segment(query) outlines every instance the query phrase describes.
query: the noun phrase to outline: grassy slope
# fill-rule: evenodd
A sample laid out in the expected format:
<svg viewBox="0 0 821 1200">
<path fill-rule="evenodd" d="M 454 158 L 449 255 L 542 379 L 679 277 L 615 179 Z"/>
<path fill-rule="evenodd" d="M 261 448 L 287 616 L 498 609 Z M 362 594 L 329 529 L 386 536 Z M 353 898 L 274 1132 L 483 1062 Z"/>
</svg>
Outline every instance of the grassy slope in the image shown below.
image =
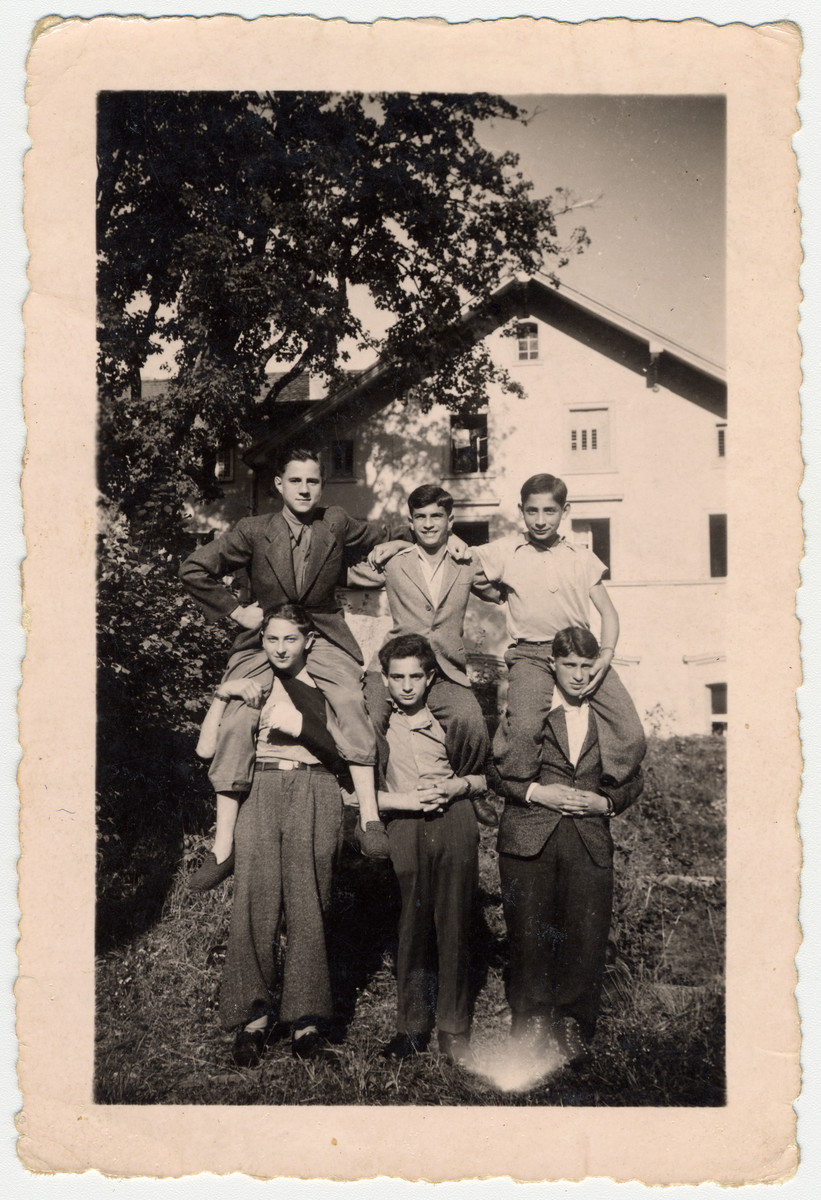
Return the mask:
<svg viewBox="0 0 821 1200">
<path fill-rule="evenodd" d="M 392 873 L 344 853 L 336 881 L 333 934 L 340 1020 L 337 1064 L 310 1066 L 292 1061 L 287 1037 L 271 1045 L 260 1070 L 239 1070 L 231 1061 L 232 1036 L 219 1030 L 216 1007 L 230 911 L 231 881 L 201 897 L 185 890 L 184 872 L 201 849 L 203 836 L 188 834 L 182 842 L 184 862 L 174 871 L 167 861 L 168 847 L 154 841 L 132 847 L 131 869 L 102 870 L 98 930 L 96 1099 L 98 1103 L 641 1105 L 714 1105 L 723 1103 L 724 849 L 724 746 L 719 738 L 691 738 L 652 742 L 647 761 L 647 784 L 644 799 L 615 823 L 617 888 L 614 930 L 618 949 L 608 971 L 604 1008 L 590 1060 L 577 1071 L 566 1071 L 527 1091 L 504 1091 L 446 1065 L 434 1051 L 396 1067 L 381 1059 L 378 1048 L 392 1035 L 395 997 L 393 954 L 398 899 Z M 474 1044 L 482 1050 L 503 1044 L 509 1022 L 502 977 L 506 948 L 492 830 L 483 829 L 480 856 L 481 880 L 475 923 Z"/>
</svg>

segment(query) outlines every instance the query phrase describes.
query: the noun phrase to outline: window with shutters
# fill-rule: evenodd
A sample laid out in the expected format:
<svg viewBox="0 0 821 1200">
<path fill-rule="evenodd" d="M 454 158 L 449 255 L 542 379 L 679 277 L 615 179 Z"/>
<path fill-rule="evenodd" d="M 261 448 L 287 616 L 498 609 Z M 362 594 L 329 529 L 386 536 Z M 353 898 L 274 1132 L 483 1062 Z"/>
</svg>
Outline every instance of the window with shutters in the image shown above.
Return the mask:
<svg viewBox="0 0 821 1200">
<path fill-rule="evenodd" d="M 610 413 L 607 407 L 576 407 L 569 409 L 566 436 L 566 454 L 569 471 L 594 471 L 609 468 L 611 464 Z"/>
</svg>

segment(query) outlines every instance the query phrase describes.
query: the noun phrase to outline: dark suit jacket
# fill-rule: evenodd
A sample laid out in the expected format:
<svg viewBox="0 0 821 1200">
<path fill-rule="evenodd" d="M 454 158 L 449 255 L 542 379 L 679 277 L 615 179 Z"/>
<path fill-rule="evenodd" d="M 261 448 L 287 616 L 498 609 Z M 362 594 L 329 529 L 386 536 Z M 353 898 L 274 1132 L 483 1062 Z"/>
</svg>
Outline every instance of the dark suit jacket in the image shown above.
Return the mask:
<svg viewBox="0 0 821 1200">
<path fill-rule="evenodd" d="M 443 676 L 466 687 L 470 686 L 466 671 L 466 654 L 463 642 L 463 627 L 466 608 L 472 590 L 486 599 L 501 601 L 501 592 L 493 584 L 475 588 L 476 568 L 475 564 L 456 564 L 447 553 L 441 566 L 442 576 L 439 598 L 434 606 L 414 545 L 400 551 L 388 562 L 385 572 L 385 582 L 393 623 L 389 638 L 415 632 L 426 637 L 430 643 Z"/>
<path fill-rule="evenodd" d="M 607 867 L 612 861 L 613 846 L 609 819 L 601 816 L 578 818 L 566 817 L 540 805 L 526 805 L 525 798 L 529 782 L 504 780 L 494 768 L 490 778 L 491 786 L 505 796 L 505 807 L 499 826 L 498 852 L 523 857 L 532 857 L 539 853 L 561 820 L 573 820 L 594 862 Z M 566 719 L 562 708 L 552 710 L 545 726 L 539 783 L 564 783 L 580 790 L 594 791 L 611 798 L 616 815 L 636 800 L 643 788 L 641 770 L 619 787 L 603 786 L 595 715 L 591 709 L 588 731 L 575 769 L 569 759 Z"/>
<path fill-rule="evenodd" d="M 345 650 L 358 662 L 362 662 L 361 651 L 344 619 L 335 594 L 345 566 L 363 556 L 375 545 L 390 538 L 392 532 L 387 523 L 366 521 L 351 517 L 341 507 L 315 509 L 310 547 L 302 590 L 296 588 L 289 530 L 285 520 L 280 513 L 241 519 L 233 530 L 196 549 L 182 564 L 179 575 L 187 590 L 212 620 L 229 614 L 239 605 L 236 596 L 222 581 L 222 577 L 245 567 L 250 579 L 251 597 L 265 610 L 283 602 L 298 603 L 307 609 L 319 631 L 330 641 Z M 260 646 L 259 631 L 241 630 L 232 648 L 239 650 Z"/>
</svg>

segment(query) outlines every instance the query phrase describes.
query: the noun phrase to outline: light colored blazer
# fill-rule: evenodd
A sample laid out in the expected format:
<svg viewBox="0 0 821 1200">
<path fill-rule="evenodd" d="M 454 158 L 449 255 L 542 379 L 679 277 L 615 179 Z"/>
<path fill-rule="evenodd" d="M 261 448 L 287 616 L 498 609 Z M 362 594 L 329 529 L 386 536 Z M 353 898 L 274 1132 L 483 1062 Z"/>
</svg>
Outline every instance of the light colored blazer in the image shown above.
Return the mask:
<svg viewBox="0 0 821 1200">
<path fill-rule="evenodd" d="M 430 643 L 443 677 L 466 687 L 470 687 L 463 636 L 464 616 L 471 591 L 485 599 L 501 602 L 501 592 L 492 584 L 477 584 L 478 564 L 456 564 L 447 553 L 441 567 L 443 573 L 439 597 L 435 605 L 428 590 L 415 545 L 396 553 L 385 568 L 385 584 L 393 622 L 388 638 L 414 633 L 426 637 Z M 378 660 L 374 660 L 370 669 L 380 670 Z"/>
</svg>

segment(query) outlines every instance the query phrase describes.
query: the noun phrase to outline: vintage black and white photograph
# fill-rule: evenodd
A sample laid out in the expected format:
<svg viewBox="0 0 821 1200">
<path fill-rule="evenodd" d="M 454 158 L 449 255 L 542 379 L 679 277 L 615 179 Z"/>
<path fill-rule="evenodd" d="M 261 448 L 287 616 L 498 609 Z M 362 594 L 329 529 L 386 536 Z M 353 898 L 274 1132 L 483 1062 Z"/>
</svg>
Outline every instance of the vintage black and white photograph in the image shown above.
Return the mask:
<svg viewBox="0 0 821 1200">
<path fill-rule="evenodd" d="M 725 1100 L 725 743 L 734 717 L 727 683 L 727 577 L 732 565 L 725 476 L 734 448 L 728 425 L 725 337 L 726 97 L 716 94 L 104 90 L 96 101 L 99 556 L 97 582 L 97 821 L 94 1099 L 100 1105 L 724 1106 Z"/>
</svg>

